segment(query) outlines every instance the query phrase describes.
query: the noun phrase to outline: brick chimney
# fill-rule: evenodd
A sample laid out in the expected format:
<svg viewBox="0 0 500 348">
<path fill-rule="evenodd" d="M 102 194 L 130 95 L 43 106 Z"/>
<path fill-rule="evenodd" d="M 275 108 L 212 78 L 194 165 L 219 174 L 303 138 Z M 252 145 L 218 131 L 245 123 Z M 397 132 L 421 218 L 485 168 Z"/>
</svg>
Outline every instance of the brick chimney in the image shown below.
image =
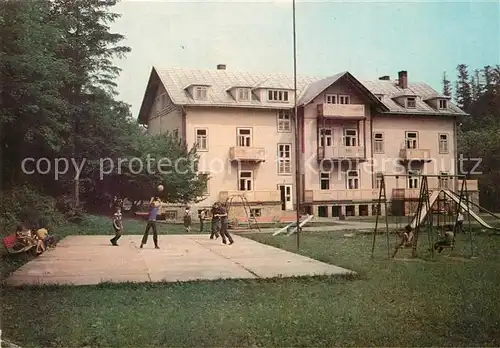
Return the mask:
<svg viewBox="0 0 500 348">
<path fill-rule="evenodd" d="M 224 64 L 218 64 L 217 66 L 217 70 L 226 70 L 226 65 Z"/>
<path fill-rule="evenodd" d="M 379 80 L 389 81 L 390 80 L 390 76 L 386 75 L 379 77 Z"/>
<path fill-rule="evenodd" d="M 407 71 L 399 71 L 398 74 L 398 84 L 400 88 L 404 89 L 408 88 L 408 82 Z"/>
</svg>

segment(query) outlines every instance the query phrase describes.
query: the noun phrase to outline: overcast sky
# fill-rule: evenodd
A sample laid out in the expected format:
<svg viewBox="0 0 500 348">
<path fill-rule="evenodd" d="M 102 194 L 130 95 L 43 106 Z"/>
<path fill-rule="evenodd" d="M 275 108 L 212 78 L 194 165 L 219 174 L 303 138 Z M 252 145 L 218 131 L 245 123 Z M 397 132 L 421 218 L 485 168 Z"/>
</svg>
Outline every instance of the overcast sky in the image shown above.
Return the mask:
<svg viewBox="0 0 500 348">
<path fill-rule="evenodd" d="M 500 7 L 498 1 L 438 1 L 434 2 L 346 1 L 297 1 L 296 7 L 297 51 L 298 75 L 329 76 L 346 69 L 359 79 L 374 79 L 387 74 L 396 79 L 398 70 L 407 70 L 409 81 L 426 82 L 440 91 L 442 75 L 445 70 L 454 79 L 456 64 L 467 63 L 473 68 L 481 68 L 485 65 L 500 64 Z M 123 70 L 118 81 L 120 98 L 132 105 L 132 115 L 136 118 L 152 66 L 215 69 L 218 63 L 227 64 L 227 70 L 259 72 L 279 72 L 293 74 L 292 5 L 290 0 L 266 1 L 196 1 L 165 1 L 123 0 L 112 10 L 123 15 L 112 26 L 112 31 L 121 33 L 126 36 L 125 42 L 132 50 L 128 57 L 116 62 Z"/>
</svg>

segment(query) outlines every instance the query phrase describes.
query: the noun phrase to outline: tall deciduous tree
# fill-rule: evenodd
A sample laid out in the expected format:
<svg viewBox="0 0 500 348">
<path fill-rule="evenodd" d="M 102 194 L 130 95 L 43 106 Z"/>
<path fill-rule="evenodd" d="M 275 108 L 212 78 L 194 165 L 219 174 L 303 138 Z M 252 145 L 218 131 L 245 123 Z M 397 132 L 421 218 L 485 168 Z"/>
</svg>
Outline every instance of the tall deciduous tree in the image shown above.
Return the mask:
<svg viewBox="0 0 500 348">
<path fill-rule="evenodd" d="M 88 119 L 97 116 L 90 114 L 91 110 L 98 114 L 104 109 L 94 107 L 96 99 L 111 98 L 116 86 L 115 79 L 121 70 L 113 64 L 112 59 L 116 57 L 121 57 L 131 49 L 120 44 L 124 37 L 120 34 L 110 32 L 109 24 L 120 16 L 109 9 L 116 4 L 116 0 L 85 0 L 76 2 L 67 0 L 52 0 L 51 5 L 54 18 L 58 18 L 64 34 L 59 51 L 60 55 L 70 60 L 70 66 L 71 78 L 67 80 L 63 89 L 63 94 L 71 105 L 68 115 L 72 125 L 69 136 L 71 140 L 69 150 L 70 156 L 80 162 L 85 158 L 83 155 L 84 143 L 81 139 L 87 137 L 86 133 L 94 126 L 99 126 Z M 79 179 L 73 173 L 74 181 L 74 204 L 79 206 Z M 108 114 L 102 114 L 96 118 L 103 118 L 113 116 Z M 103 90 L 108 93 L 102 93 L 99 89 Z"/>
<path fill-rule="evenodd" d="M 66 145 L 64 134 L 68 132 L 70 125 L 65 115 L 69 106 L 67 100 L 62 97 L 59 92 L 69 75 L 69 62 L 63 57 L 58 56 L 56 52 L 62 33 L 50 13 L 49 3 L 44 1 L 22 1 L 9 0 L 0 2 L 0 118 L 2 162 L 2 183 L 6 190 L 22 180 L 21 162 L 27 157 L 52 157 L 59 153 Z"/>
</svg>

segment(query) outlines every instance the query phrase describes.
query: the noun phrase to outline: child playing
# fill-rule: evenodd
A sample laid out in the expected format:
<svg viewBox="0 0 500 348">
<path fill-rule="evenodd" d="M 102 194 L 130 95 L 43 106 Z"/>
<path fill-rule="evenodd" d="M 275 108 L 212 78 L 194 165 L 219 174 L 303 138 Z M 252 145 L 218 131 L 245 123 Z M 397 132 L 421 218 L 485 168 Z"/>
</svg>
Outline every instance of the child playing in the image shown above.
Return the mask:
<svg viewBox="0 0 500 348">
<path fill-rule="evenodd" d="M 123 231 L 123 226 L 121 209 L 120 206 L 116 206 L 116 211 L 113 216 L 113 221 L 112 223 L 115 234 L 115 235 L 110 241 L 113 246 L 118 246 L 117 242 L 121 236 Z"/>
<path fill-rule="evenodd" d="M 454 237 L 453 226 L 449 225 L 445 226 L 444 234 L 441 235 L 442 240 L 439 241 L 434 244 L 434 250 L 437 250 L 439 254 L 443 251 L 444 247 L 448 247 L 453 245 Z"/>
<path fill-rule="evenodd" d="M 186 232 L 189 233 L 190 233 L 191 226 L 192 220 L 190 207 L 188 206 L 186 206 L 184 213 L 184 227 L 186 228 Z"/>
<path fill-rule="evenodd" d="M 150 228 L 153 232 L 153 238 L 155 249 L 160 249 L 158 242 L 158 236 L 156 222 L 157 216 L 162 202 L 161 202 L 160 198 L 156 196 L 151 199 L 150 204 L 150 210 L 148 216 L 148 220 L 144 234 L 140 245 L 141 250 L 147 242 L 148 237 Z"/>
</svg>

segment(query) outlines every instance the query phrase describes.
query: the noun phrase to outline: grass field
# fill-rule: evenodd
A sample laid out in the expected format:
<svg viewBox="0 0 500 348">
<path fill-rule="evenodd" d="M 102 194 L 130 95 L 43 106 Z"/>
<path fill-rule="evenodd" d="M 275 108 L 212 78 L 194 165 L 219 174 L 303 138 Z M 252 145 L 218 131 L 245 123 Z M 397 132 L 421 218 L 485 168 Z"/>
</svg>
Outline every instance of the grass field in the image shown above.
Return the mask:
<svg viewBox="0 0 500 348">
<path fill-rule="evenodd" d="M 2 296 L 2 335 L 26 347 L 91 347 L 228 346 L 235 347 L 289 346 L 500 346 L 500 278 L 497 273 L 500 268 L 500 236 L 480 233 L 474 237 L 477 260 L 461 261 L 440 255 L 432 262 L 383 260 L 387 255 L 384 236 L 377 236 L 376 261 L 369 260 L 372 238 L 369 234 L 345 238 L 342 233 L 317 232 L 302 235 L 300 253 L 330 263 L 357 271 L 360 278 L 353 280 L 318 277 L 293 279 L 225 281 L 166 284 L 104 284 L 97 286 L 75 287 L 4 288 Z M 58 230 L 58 234 L 103 234 L 107 223 L 96 217 L 82 227 L 71 226 Z M 272 237 L 266 233 L 245 236 L 295 252 L 295 237 Z M 455 256 L 467 255 L 470 248 L 466 237 L 459 234 Z M 142 233 L 144 223 L 129 222 L 126 230 L 132 234 Z M 182 233 L 181 225 L 161 228 L 162 232 Z M 422 235 L 420 251 L 425 254 L 427 238 Z M 4 275 L 18 265 L 8 263 L 3 269 Z M 409 254 L 412 250 L 400 250 L 399 258 Z"/>
</svg>

